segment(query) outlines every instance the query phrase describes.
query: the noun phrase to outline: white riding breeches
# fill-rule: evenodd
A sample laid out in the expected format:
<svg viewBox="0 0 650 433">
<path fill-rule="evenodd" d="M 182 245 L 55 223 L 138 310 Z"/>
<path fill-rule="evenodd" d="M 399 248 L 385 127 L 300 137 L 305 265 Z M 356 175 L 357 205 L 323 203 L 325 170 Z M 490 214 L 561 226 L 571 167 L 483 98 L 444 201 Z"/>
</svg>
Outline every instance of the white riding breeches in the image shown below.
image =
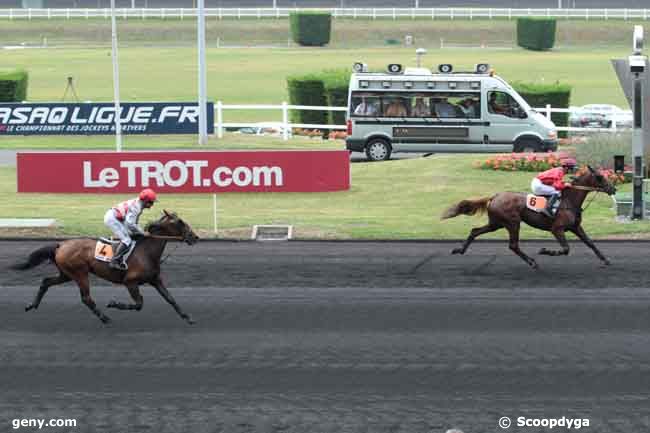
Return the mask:
<svg viewBox="0 0 650 433">
<path fill-rule="evenodd" d="M 130 246 L 132 242 L 129 232 L 122 222 L 121 222 L 116 218 L 115 213 L 113 209 L 109 209 L 106 213 L 104 219 L 104 223 L 121 242 L 128 246 Z"/>
<path fill-rule="evenodd" d="M 540 180 L 538 178 L 534 178 L 531 183 L 531 188 L 532 192 L 536 195 L 541 195 L 548 196 L 561 193 L 553 187 L 545 184 Z"/>
</svg>

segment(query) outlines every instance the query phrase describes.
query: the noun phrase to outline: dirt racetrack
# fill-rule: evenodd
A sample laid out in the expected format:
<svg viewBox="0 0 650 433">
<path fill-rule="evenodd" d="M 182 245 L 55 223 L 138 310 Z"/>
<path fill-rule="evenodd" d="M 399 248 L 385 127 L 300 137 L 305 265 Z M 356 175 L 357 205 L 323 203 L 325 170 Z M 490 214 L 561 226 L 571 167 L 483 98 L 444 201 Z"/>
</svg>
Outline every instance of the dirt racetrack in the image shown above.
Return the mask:
<svg viewBox="0 0 650 433">
<path fill-rule="evenodd" d="M 40 432 L 441 432 L 455 426 L 467 433 L 504 431 L 497 424 L 502 415 L 512 418 L 511 432 L 561 432 L 574 430 L 516 426 L 517 417 L 590 419 L 584 431 L 601 433 L 649 431 L 650 427 L 650 279 L 647 274 L 649 242 L 602 242 L 598 244 L 614 265 L 602 269 L 593 253 L 574 243 L 569 258 L 539 257 L 540 271 L 532 271 L 502 243 L 478 242 L 462 257 L 448 255 L 455 243 L 327 242 L 256 243 L 250 242 L 208 242 L 179 247 L 163 267 L 170 291 L 198 323 L 186 326 L 151 288 L 143 288 L 144 308 L 140 313 L 105 310 L 115 322 L 105 328 L 80 302 L 78 292 L 70 283 L 50 289 L 38 311 L 25 313 L 22 308 L 31 300 L 41 278 L 55 272 L 51 264 L 20 273 L 5 269 L 45 242 L 0 242 L 0 431 L 38 431 L 27 428 L 12 430 L 13 418 L 76 418 L 77 428 L 45 428 Z M 111 299 L 128 300 L 127 290 L 94 280 L 92 294 L 100 307 Z M 530 242 L 521 244 L 531 255 L 543 244 Z"/>
</svg>

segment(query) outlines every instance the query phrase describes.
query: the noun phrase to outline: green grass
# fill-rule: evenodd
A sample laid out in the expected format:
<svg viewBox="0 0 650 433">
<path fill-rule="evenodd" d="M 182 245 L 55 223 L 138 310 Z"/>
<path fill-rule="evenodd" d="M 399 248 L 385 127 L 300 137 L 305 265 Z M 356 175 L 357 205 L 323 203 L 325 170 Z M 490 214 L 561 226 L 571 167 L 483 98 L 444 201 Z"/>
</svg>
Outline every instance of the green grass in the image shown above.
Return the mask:
<svg viewBox="0 0 650 433">
<path fill-rule="evenodd" d="M 123 150 L 175 149 L 224 150 L 283 149 L 344 149 L 346 144 L 341 140 L 323 140 L 319 138 L 313 139 L 302 136 L 296 136 L 287 141 L 278 136 L 258 136 L 246 134 L 225 133 L 224 139 L 219 139 L 214 136 L 210 136 L 206 145 L 200 147 L 197 143 L 197 136 L 191 135 L 167 135 L 163 136 L 153 135 L 135 135 L 123 136 Z M 0 149 L 27 150 L 68 150 L 72 149 L 115 150 L 115 138 L 111 136 L 69 136 L 59 137 L 37 136 L 31 137 L 10 136 L 0 138 Z"/>
<path fill-rule="evenodd" d="M 412 35 L 417 46 L 439 47 L 441 38 L 450 44 L 459 44 L 477 47 L 481 45 L 508 47 L 516 46 L 516 20 L 453 20 L 409 19 L 333 19 L 332 24 L 332 37 L 329 48 L 344 48 L 379 47 L 387 45 L 387 41 L 392 39 L 403 43 L 405 35 Z M 8 45 L 24 43 L 31 45 L 41 44 L 46 37 L 49 46 L 110 46 L 110 20 L 103 19 L 43 20 L 0 20 L 0 41 Z M 206 22 L 206 42 L 209 47 L 215 47 L 218 39 L 221 45 L 234 46 L 274 45 L 286 47 L 290 36 L 288 19 L 232 19 L 218 20 L 210 17 Z M 196 19 L 146 19 L 118 19 L 118 31 L 121 44 L 131 46 L 191 46 L 196 44 Z M 616 20 L 576 21 L 559 19 L 557 24 L 556 47 L 629 47 L 633 25 L 645 23 L 641 22 Z"/>
<path fill-rule="evenodd" d="M 487 196 L 503 190 L 523 191 L 528 189 L 532 173 L 498 172 L 475 169 L 471 166 L 480 156 L 441 155 L 433 157 L 376 163 L 352 164 L 352 187 L 349 191 L 332 193 L 226 193 L 218 195 L 218 211 L 219 237 L 249 237 L 253 224 L 294 224 L 296 237 L 303 238 L 400 239 L 445 239 L 464 238 L 471 227 L 485 224 L 485 216 L 461 217 L 441 222 L 439 218 L 445 208 L 464 198 Z M 4 205 L 0 210 L 0 217 L 25 218 L 41 217 L 56 218 L 61 225 L 59 233 L 65 235 L 98 235 L 107 233 L 101 221 L 107 208 L 129 195 L 16 194 L 15 168 L 0 168 L 0 199 Z M 650 223 L 615 224 L 611 198 L 600 194 L 585 213 L 585 228 L 594 237 L 638 237 L 650 234 Z M 162 194 L 157 210 L 165 208 L 177 211 L 204 236 L 212 236 L 212 196 Z M 525 227 L 521 238 L 550 238 L 548 234 Z M 143 222 L 156 216 L 158 212 L 145 212 Z M 498 232 L 485 238 L 505 238 L 505 232 Z"/>
</svg>

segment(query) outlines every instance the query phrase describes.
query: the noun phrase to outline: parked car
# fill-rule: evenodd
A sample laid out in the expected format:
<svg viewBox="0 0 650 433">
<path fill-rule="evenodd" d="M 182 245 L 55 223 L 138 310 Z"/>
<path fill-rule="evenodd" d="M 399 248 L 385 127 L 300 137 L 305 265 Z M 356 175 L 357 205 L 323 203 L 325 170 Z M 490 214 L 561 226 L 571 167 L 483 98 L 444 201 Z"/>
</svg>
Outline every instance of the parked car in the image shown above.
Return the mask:
<svg viewBox="0 0 650 433">
<path fill-rule="evenodd" d="M 623 110 L 615 105 L 607 104 L 589 104 L 580 108 L 580 114 L 579 119 L 583 127 L 596 127 L 611 128 L 614 122 L 615 122 L 617 128 L 631 128 L 633 125 L 633 116 L 631 112 Z"/>
<path fill-rule="evenodd" d="M 581 107 L 579 107 L 570 113 L 569 118 L 569 124 L 571 127 L 586 128 L 608 128 L 609 121 L 605 114 L 593 111 L 586 110 Z"/>
<path fill-rule="evenodd" d="M 236 131 L 237 133 L 259 135 L 269 135 L 278 136 L 282 135 L 284 128 L 282 124 L 268 123 L 261 123 L 253 126 L 249 126 L 240 128 Z"/>
</svg>

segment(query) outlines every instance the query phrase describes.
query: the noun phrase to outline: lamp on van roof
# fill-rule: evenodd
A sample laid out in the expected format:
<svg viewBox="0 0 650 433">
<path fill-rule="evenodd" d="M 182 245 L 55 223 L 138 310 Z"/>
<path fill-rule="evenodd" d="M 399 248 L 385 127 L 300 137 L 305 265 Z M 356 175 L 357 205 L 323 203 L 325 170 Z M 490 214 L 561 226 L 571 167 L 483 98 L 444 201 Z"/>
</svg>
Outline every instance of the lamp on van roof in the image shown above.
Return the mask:
<svg viewBox="0 0 650 433">
<path fill-rule="evenodd" d="M 382 87 L 386 88 L 390 88 L 391 86 L 391 82 L 389 81 L 383 81 L 382 83 Z"/>
<path fill-rule="evenodd" d="M 427 82 L 427 87 L 430 88 L 435 88 L 435 82 Z"/>
<path fill-rule="evenodd" d="M 489 64 L 485 63 L 480 63 L 475 65 L 475 72 L 479 74 L 483 74 L 488 73 L 488 72 L 490 68 Z"/>
<path fill-rule="evenodd" d="M 448 83 L 449 87 L 449 88 L 454 89 L 457 87 L 457 83 L 455 82 L 450 82 Z"/>
<path fill-rule="evenodd" d="M 450 64 L 440 64 L 438 67 L 438 71 L 441 73 L 446 74 L 451 73 L 453 69 L 453 66 Z"/>
<path fill-rule="evenodd" d="M 387 71 L 392 74 L 398 74 L 402 72 L 403 68 L 401 64 L 389 64 L 387 67 Z"/>
<path fill-rule="evenodd" d="M 477 89 L 480 88 L 480 82 L 476 81 L 474 81 L 470 83 L 470 87 L 473 89 Z"/>
<path fill-rule="evenodd" d="M 404 83 L 404 87 L 409 89 L 413 87 L 413 82 L 411 81 L 405 81 Z"/>
<path fill-rule="evenodd" d="M 357 73 L 366 72 L 368 71 L 368 67 L 367 64 L 359 62 L 357 62 L 353 64 L 353 71 Z"/>
<path fill-rule="evenodd" d="M 360 80 L 359 83 L 359 87 L 364 88 L 368 88 L 369 86 L 369 81 L 365 80 Z"/>
</svg>

